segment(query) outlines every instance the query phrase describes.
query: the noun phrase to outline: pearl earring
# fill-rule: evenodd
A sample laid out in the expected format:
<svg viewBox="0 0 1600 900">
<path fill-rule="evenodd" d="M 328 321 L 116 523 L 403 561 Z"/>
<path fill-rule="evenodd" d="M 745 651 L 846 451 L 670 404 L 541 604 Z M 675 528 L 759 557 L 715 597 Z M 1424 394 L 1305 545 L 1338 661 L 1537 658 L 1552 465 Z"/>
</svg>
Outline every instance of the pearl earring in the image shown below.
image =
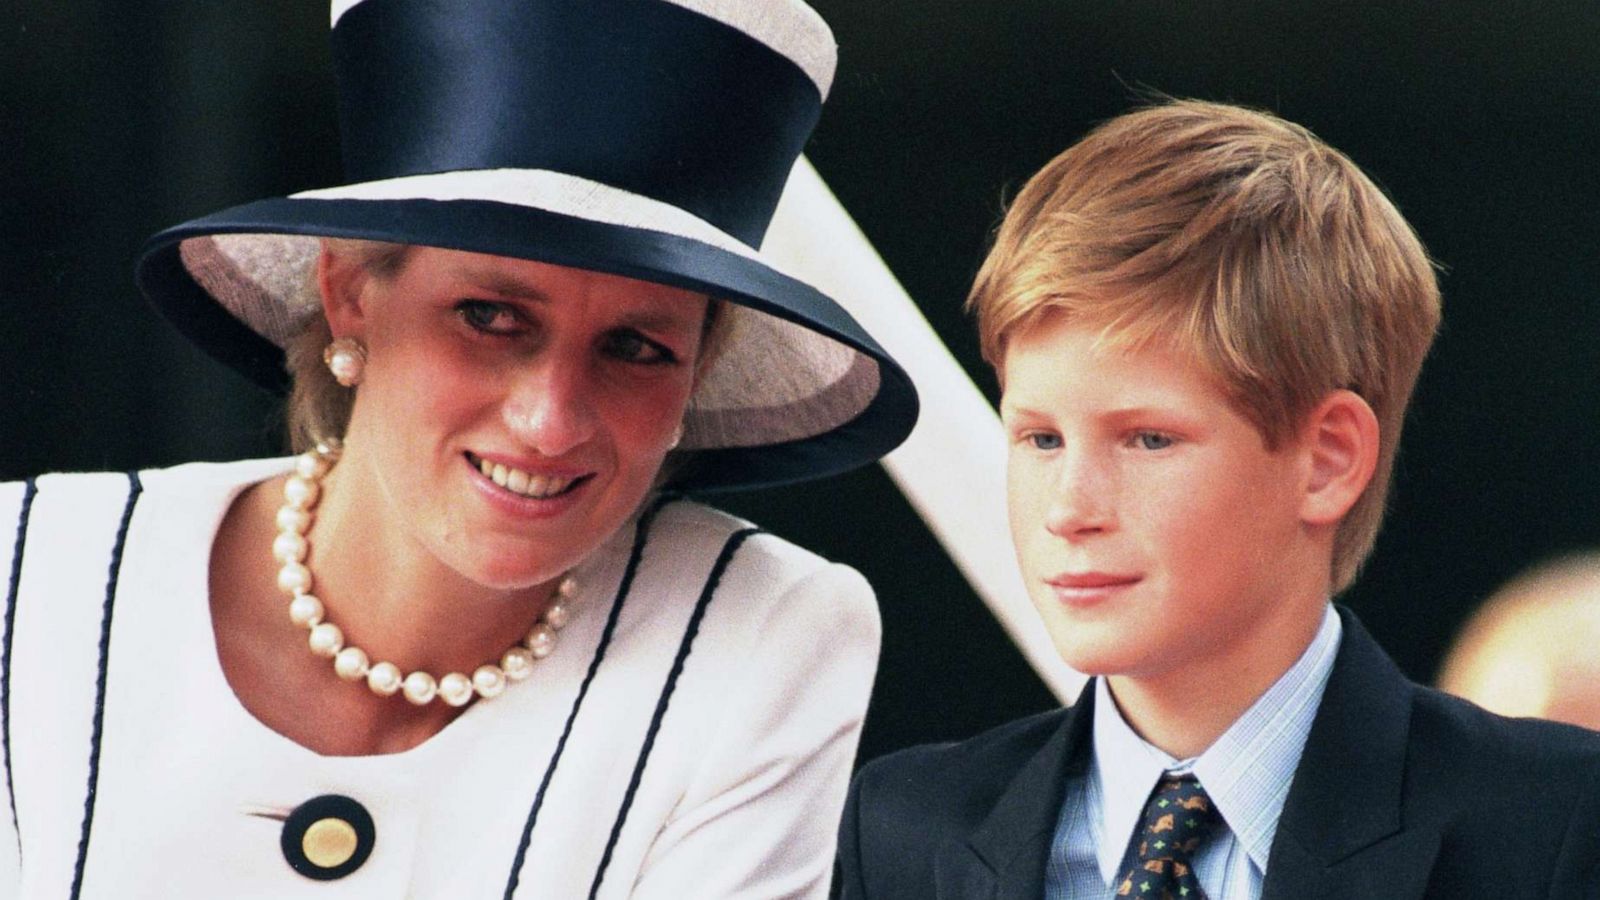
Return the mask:
<svg viewBox="0 0 1600 900">
<path fill-rule="evenodd" d="M 337 382 L 344 387 L 354 387 L 362 381 L 366 359 L 366 347 L 356 338 L 345 337 L 336 339 L 325 348 L 323 356 L 325 363 Z"/>
</svg>

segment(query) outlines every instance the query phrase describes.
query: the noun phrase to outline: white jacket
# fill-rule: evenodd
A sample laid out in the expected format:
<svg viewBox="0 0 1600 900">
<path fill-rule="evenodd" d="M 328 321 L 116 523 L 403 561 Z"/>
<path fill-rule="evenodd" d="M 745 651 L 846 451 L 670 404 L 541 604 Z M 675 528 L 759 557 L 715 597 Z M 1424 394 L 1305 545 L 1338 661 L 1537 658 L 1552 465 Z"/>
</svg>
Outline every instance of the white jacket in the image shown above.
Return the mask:
<svg viewBox="0 0 1600 900">
<path fill-rule="evenodd" d="M 579 591 L 559 646 L 530 679 L 490 703 L 476 704 L 432 739 L 405 753 L 373 757 L 322 757 L 267 729 L 243 708 L 223 678 L 209 615 L 206 563 L 220 518 L 240 489 L 287 469 L 287 459 L 187 466 L 138 474 L 53 475 L 0 486 L 0 587 L 7 589 L 0 689 L 9 808 L 0 809 L 0 897 L 83 898 L 621 898 L 823 897 L 827 891 L 837 822 L 874 672 L 880 628 L 870 589 L 860 575 L 697 503 L 672 501 L 630 523 L 577 570 Z M 280 848 L 280 815 L 323 793 L 348 796 L 370 811 L 375 833 L 370 859 L 338 883 L 313 881 L 291 870 Z"/>
</svg>

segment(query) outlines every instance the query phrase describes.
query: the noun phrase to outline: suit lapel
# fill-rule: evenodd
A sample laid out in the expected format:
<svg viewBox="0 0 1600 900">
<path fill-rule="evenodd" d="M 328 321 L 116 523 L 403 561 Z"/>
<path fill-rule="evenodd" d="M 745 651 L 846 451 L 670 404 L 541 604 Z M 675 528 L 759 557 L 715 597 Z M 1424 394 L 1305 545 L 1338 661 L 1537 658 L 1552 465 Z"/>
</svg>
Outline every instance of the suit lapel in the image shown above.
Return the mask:
<svg viewBox="0 0 1600 900">
<path fill-rule="evenodd" d="M 1437 832 L 1407 827 L 1402 817 L 1402 793 L 1414 687 L 1347 610 L 1340 609 L 1345 634 L 1286 801 L 1272 847 L 1262 900 L 1298 900 L 1383 897 L 1387 900 L 1405 900 L 1422 895 L 1441 839 Z"/>
<path fill-rule="evenodd" d="M 954 841 L 941 852 L 935 864 L 939 899 L 1036 900 L 1043 895 L 1046 868 L 1068 778 L 1081 776 L 1087 769 L 1093 718 L 1092 678 L 1072 707 L 1064 711 L 1062 723 L 1035 755 L 1021 768 L 984 819 L 964 841 Z"/>
<path fill-rule="evenodd" d="M 1424 895 L 1440 842 L 1439 833 L 1420 829 L 1413 829 L 1396 833 L 1335 863 L 1326 864 L 1325 854 L 1311 851 L 1295 842 L 1275 841 L 1262 897 L 1271 900 L 1414 900 Z"/>
</svg>

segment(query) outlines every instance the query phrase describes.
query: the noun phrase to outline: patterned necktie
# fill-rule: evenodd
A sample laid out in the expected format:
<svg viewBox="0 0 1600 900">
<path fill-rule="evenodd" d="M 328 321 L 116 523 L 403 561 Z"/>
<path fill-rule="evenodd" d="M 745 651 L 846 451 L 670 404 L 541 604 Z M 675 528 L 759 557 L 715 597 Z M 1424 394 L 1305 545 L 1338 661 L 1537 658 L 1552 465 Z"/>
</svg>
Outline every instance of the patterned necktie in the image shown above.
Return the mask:
<svg viewBox="0 0 1600 900">
<path fill-rule="evenodd" d="M 1144 808 L 1136 846 L 1137 855 L 1131 867 L 1117 885 L 1116 896 L 1155 900 L 1207 900 L 1193 870 L 1193 855 L 1211 827 L 1219 818 L 1209 798 L 1192 774 L 1180 776 L 1166 775 L 1159 781 Z"/>
</svg>

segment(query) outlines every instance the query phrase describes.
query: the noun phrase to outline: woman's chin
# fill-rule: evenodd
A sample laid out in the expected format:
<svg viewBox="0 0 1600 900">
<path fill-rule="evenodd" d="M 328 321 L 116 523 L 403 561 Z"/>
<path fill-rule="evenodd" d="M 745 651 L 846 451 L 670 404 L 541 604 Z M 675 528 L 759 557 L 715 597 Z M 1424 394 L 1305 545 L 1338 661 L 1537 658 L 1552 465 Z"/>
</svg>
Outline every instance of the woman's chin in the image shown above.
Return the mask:
<svg viewBox="0 0 1600 900">
<path fill-rule="evenodd" d="M 566 574 L 578 560 L 567 560 L 569 554 L 553 553 L 547 543 L 501 535 L 480 535 L 467 546 L 462 546 L 459 541 L 449 539 L 444 546 L 435 546 L 434 554 L 445 566 L 465 581 L 491 591 L 506 592 L 519 592 L 558 580 Z"/>
<path fill-rule="evenodd" d="M 524 560 L 499 563 L 483 562 L 462 573 L 470 580 L 491 590 L 512 593 L 524 591 L 556 581 L 565 575 L 568 569 L 544 566 L 532 567 Z"/>
</svg>

